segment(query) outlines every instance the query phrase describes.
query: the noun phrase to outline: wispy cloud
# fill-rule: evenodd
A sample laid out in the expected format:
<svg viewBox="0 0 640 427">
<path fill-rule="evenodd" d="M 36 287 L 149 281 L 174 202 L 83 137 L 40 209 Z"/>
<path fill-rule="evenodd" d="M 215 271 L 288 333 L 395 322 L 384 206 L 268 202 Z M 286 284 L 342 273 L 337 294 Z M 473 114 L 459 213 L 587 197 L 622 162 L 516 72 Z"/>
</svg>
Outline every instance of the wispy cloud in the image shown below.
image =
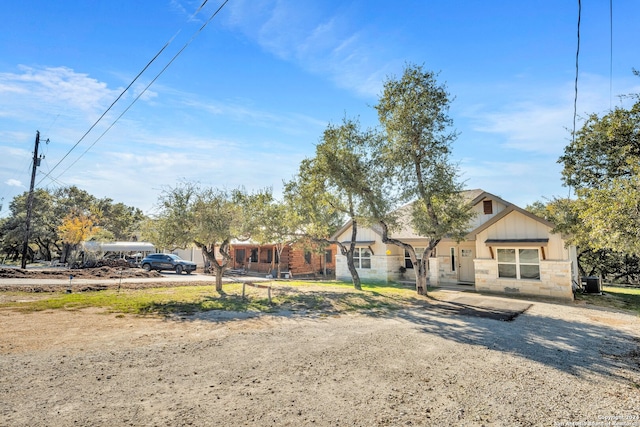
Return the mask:
<svg viewBox="0 0 640 427">
<path fill-rule="evenodd" d="M 67 67 L 53 67 L 40 69 L 20 66 L 21 73 L 0 73 L 0 92 L 6 100 L 2 104 L 8 101 L 12 94 L 29 95 L 22 98 L 27 100 L 37 99 L 45 107 L 52 104 L 62 105 L 88 112 L 96 112 L 103 108 L 106 102 L 113 99 L 117 91 L 108 89 L 107 84 L 90 77 L 86 74 L 78 73 Z M 12 98 L 13 103 L 21 98 Z M 32 108 L 34 104 L 29 103 L 28 107 Z"/>
<path fill-rule="evenodd" d="M 502 83 L 499 99 L 504 100 L 502 105 L 491 104 L 491 100 L 478 104 L 467 106 L 459 115 L 469 120 L 471 129 L 475 132 L 489 136 L 493 135 L 503 148 L 547 155 L 558 155 L 569 142 L 573 125 L 574 103 L 574 93 L 573 82 L 566 81 L 563 85 L 548 84 L 544 87 L 532 85 L 530 91 L 521 91 L 509 95 L 509 83 Z M 614 101 L 609 93 L 609 82 L 601 76 L 586 74 L 581 77 L 578 96 L 576 127 L 580 128 L 586 116 L 592 113 L 606 114 L 610 105 L 629 104 L 628 100 L 620 100 L 616 95 Z M 624 94 L 634 92 L 634 86 L 627 80 L 616 82 Z"/>
<path fill-rule="evenodd" d="M 307 3 L 305 7 L 300 7 L 295 3 L 279 0 L 239 0 L 230 5 L 230 14 L 229 25 L 239 31 L 267 51 L 284 60 L 292 62 L 310 72 L 321 75 L 325 75 L 338 86 L 352 91 L 364 97 L 376 97 L 380 92 L 383 78 L 403 63 L 392 53 L 387 51 L 379 33 L 365 26 L 354 26 L 358 19 L 352 19 L 357 10 L 321 10 L 321 3 Z"/>
</svg>

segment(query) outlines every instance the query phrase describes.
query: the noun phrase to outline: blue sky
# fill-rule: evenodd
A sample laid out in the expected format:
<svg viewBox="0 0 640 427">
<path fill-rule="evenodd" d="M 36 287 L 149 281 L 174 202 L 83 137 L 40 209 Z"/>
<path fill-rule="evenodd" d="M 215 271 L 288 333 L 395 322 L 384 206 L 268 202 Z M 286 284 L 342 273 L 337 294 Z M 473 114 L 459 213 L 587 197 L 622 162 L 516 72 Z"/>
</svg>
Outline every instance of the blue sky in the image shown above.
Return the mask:
<svg viewBox="0 0 640 427">
<path fill-rule="evenodd" d="M 185 180 L 216 187 L 256 189 L 270 186 L 278 196 L 283 182 L 294 175 L 302 158 L 311 157 L 325 127 L 345 117 L 359 117 L 362 127 L 377 126 L 375 106 L 385 77 L 401 75 L 405 63 L 416 63 L 439 73 L 454 99 L 450 112 L 459 135 L 452 152 L 468 188 L 482 188 L 520 206 L 569 192 L 561 184 L 558 159 L 569 140 L 572 128 L 578 1 L 539 0 L 534 2 L 433 0 L 385 2 L 374 0 L 231 0 L 205 28 L 198 31 L 223 2 L 211 0 L 195 15 L 201 3 L 187 0 L 112 0 L 104 2 L 32 0 L 25 2 L 1 2 L 0 79 L 0 196 L 5 199 L 0 216 L 6 216 L 9 201 L 29 188 L 35 130 L 41 131 L 43 159 L 35 182 L 42 188 L 75 185 L 100 198 L 105 197 L 152 212 L 161 189 Z M 613 43 L 608 1 L 582 0 L 578 114 L 605 113 L 612 106 L 631 104 L 618 95 L 640 92 L 640 78 L 632 76 L 632 67 L 640 69 L 639 41 L 640 1 L 613 0 Z M 80 139 L 160 49 L 171 40 L 166 49 L 85 138 Z M 147 90 L 142 91 L 186 44 L 190 43 Z"/>
</svg>

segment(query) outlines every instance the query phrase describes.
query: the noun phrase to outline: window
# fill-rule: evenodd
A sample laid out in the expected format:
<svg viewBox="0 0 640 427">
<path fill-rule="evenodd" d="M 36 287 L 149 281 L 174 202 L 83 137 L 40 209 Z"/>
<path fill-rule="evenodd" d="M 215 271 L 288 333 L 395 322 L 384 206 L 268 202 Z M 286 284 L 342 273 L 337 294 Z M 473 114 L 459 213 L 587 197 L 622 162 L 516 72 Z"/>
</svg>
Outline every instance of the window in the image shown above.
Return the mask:
<svg viewBox="0 0 640 427">
<path fill-rule="evenodd" d="M 483 202 L 483 206 L 484 214 L 492 214 L 493 212 L 492 205 L 492 201 L 490 200 L 486 200 L 484 201 Z"/>
<path fill-rule="evenodd" d="M 371 268 L 371 251 L 367 248 L 355 248 L 354 255 L 354 264 L 356 268 L 369 269 Z"/>
<path fill-rule="evenodd" d="M 267 263 L 272 263 L 274 259 L 274 253 L 275 255 L 275 262 L 276 264 L 280 262 L 279 261 L 278 253 L 276 248 L 272 248 L 274 249 L 269 249 L 267 252 Z"/>
<path fill-rule="evenodd" d="M 251 249 L 250 262 L 258 262 L 258 249 L 254 248 L 255 249 Z"/>
<path fill-rule="evenodd" d="M 311 264 L 311 261 L 312 255 L 310 251 L 305 251 L 304 254 L 304 259 L 306 264 Z"/>
<path fill-rule="evenodd" d="M 325 251 L 325 262 L 326 264 L 330 264 L 333 263 L 333 258 L 332 249 L 331 251 L 330 249 Z"/>
<path fill-rule="evenodd" d="M 455 272 L 456 270 L 456 248 L 451 246 L 450 251 L 451 268 L 451 272 Z"/>
<path fill-rule="evenodd" d="M 503 278 L 527 279 L 540 280 L 539 255 L 538 249 L 497 249 L 498 273 L 498 277 Z"/>
<path fill-rule="evenodd" d="M 409 252 L 405 250 L 405 268 L 409 269 L 413 269 L 413 264 L 409 255 Z M 425 248 L 415 247 L 417 248 L 414 248 L 416 254 L 416 258 L 419 260 L 421 259 L 425 250 Z"/>
</svg>

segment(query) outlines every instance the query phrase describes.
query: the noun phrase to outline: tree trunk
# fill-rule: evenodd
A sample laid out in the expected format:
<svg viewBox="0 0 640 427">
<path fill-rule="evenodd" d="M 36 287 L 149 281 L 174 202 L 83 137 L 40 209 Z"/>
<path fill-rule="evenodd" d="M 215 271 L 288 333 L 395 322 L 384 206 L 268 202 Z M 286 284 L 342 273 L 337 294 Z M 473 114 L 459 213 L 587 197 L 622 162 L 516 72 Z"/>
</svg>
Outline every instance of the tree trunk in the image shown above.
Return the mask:
<svg viewBox="0 0 640 427">
<path fill-rule="evenodd" d="M 388 227 L 386 223 L 380 220 L 380 224 L 382 228 L 382 242 L 386 244 L 392 244 L 402 248 L 408 252 L 413 265 L 416 278 L 416 290 L 419 295 L 427 295 L 427 285 L 428 279 L 427 275 L 428 269 L 428 258 L 439 241 L 430 241 L 429 246 L 422 255 L 420 260 L 417 259 L 413 246 L 396 239 L 389 238 L 388 233 Z"/>
<path fill-rule="evenodd" d="M 359 277 L 359 275 L 356 268 L 355 267 L 353 257 L 353 251 L 347 251 L 346 255 L 348 267 L 352 277 L 352 281 L 355 289 L 357 290 L 361 290 L 361 281 Z"/>
<path fill-rule="evenodd" d="M 284 245 L 280 246 L 279 244 L 276 248 L 278 257 L 277 268 L 277 273 L 276 277 L 277 279 L 281 279 L 281 266 L 282 254 L 284 247 Z"/>
<path fill-rule="evenodd" d="M 223 257 L 223 262 L 219 263 L 215 256 L 215 244 L 211 244 L 211 249 L 206 245 L 195 241 L 196 246 L 200 248 L 202 252 L 206 257 L 209 261 L 211 266 L 213 266 L 216 272 L 216 283 L 215 288 L 217 292 L 222 292 L 222 280 L 223 274 L 231 258 L 228 252 L 228 241 L 225 241 L 220 245 L 219 250 L 220 253 Z"/>
<path fill-rule="evenodd" d="M 423 259 L 418 260 L 418 262 L 414 264 L 414 269 L 416 277 L 416 292 L 421 295 L 427 295 L 427 285 L 428 279 L 427 275 L 428 271 L 427 265 L 428 261 L 428 258 L 425 260 L 423 255 Z"/>
<path fill-rule="evenodd" d="M 64 243 L 63 245 L 63 249 L 61 253 L 60 262 L 61 264 L 65 264 L 70 254 L 71 249 L 71 245 L 67 243 Z"/>
<path fill-rule="evenodd" d="M 221 292 L 222 292 L 222 280 L 224 269 L 224 267 L 215 262 L 214 265 L 216 272 L 216 283 L 215 287 L 216 291 Z"/>
</svg>

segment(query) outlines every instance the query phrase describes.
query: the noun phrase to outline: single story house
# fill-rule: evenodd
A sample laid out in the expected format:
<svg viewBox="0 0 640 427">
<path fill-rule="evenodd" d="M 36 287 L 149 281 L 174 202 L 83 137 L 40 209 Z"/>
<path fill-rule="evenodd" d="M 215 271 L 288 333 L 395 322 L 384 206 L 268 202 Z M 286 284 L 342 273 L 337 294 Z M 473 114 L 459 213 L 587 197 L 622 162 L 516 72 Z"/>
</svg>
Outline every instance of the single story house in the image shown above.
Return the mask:
<svg viewBox="0 0 640 427">
<path fill-rule="evenodd" d="M 476 215 L 469 225 L 467 237 L 461 242 L 445 238 L 438 243 L 428 262 L 428 278 L 430 285 L 449 284 L 467 284 L 477 291 L 550 297 L 566 300 L 573 299 L 573 280 L 579 283 L 576 248 L 568 245 L 562 235 L 553 232 L 553 224 L 519 207 L 483 190 L 464 190 L 463 195 L 469 202 Z M 415 278 L 411 261 L 403 249 L 395 245 L 381 243 L 381 229 L 374 227 L 358 227 L 355 261 L 358 272 L 362 280 L 390 282 Z M 390 233 L 390 237 L 411 244 L 419 255 L 427 245 L 426 239 L 416 234 L 410 225 L 410 204 L 399 209 L 402 225 L 400 229 Z M 337 253 L 336 268 L 336 279 L 351 280 L 345 256 Z M 351 226 L 348 222 L 331 238 L 343 242 L 350 242 Z"/>
<path fill-rule="evenodd" d="M 306 248 L 301 245 L 293 243 L 286 244 L 279 258 L 276 247 L 272 244 L 261 245 L 251 241 L 243 241 L 233 240 L 230 246 L 231 261 L 229 265 L 230 270 L 242 271 L 249 274 L 270 275 L 280 265 L 280 271 L 288 273 L 289 277 L 304 276 L 314 276 L 321 275 L 326 271 L 328 276 L 333 276 L 336 266 L 336 246 L 332 245 L 320 253 Z M 184 259 L 195 262 L 200 267 L 204 267 L 204 260 L 201 250 L 195 247 L 185 249 L 178 249 L 173 252 Z M 216 258 L 222 261 L 222 256 L 216 247 Z"/>
</svg>

